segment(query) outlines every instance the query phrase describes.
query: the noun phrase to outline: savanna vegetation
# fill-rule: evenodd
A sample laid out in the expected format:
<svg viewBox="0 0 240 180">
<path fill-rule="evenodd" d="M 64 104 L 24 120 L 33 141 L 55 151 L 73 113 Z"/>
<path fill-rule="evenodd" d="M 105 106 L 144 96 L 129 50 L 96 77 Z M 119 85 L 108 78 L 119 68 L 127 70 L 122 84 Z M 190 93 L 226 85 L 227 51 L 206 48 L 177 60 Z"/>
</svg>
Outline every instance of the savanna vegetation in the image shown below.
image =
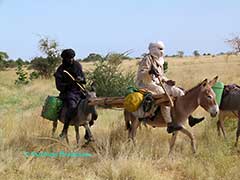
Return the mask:
<svg viewBox="0 0 240 180">
<path fill-rule="evenodd" d="M 194 116 L 205 116 L 207 120 L 192 129 L 186 125 L 195 135 L 197 143 L 197 153 L 192 155 L 189 139 L 182 134 L 178 137 L 173 155 L 168 158 L 168 141 L 171 135 L 167 134 L 166 129 L 154 128 L 142 126 L 141 130 L 137 133 L 137 144 L 134 146 L 127 142 L 127 132 L 124 125 L 123 114 L 122 110 L 97 108 L 100 116 L 92 128 L 95 142 L 85 147 L 76 147 L 74 127 L 69 129 L 70 146 L 63 142 L 58 141 L 56 137 L 51 139 L 51 133 L 52 123 L 40 116 L 42 106 L 47 95 L 58 95 L 52 76 L 31 81 L 26 84 L 15 84 L 17 78 L 16 69 L 10 68 L 0 72 L 0 179 L 80 179 L 106 179 L 113 180 L 117 179 L 121 180 L 150 179 L 154 180 L 165 179 L 230 179 L 240 179 L 239 167 L 240 147 L 234 148 L 235 134 L 235 130 L 237 121 L 230 119 L 225 122 L 227 133 L 227 140 L 217 136 L 216 125 L 216 118 L 212 118 L 201 109 L 194 112 Z M 240 84 L 240 57 L 233 55 L 223 55 L 219 56 L 182 57 L 166 58 L 168 62 L 168 69 L 167 76 L 177 82 L 177 85 L 187 89 L 193 87 L 202 80 L 206 78 L 212 78 L 217 74 L 220 80 L 226 84 L 233 83 Z M 57 152 L 61 151 L 70 152 L 92 153 L 92 157 L 25 157 L 24 152 Z M 118 71 L 125 75 L 130 71 L 136 71 L 138 60 L 124 60 L 117 64 Z M 91 72 L 97 67 L 93 62 L 82 62 L 83 70 Z M 81 143 L 84 144 L 84 132 L 82 128 L 80 133 L 81 137 Z M 59 134 L 62 128 L 62 124 L 59 124 L 56 136 Z M 24 71 L 29 72 L 33 71 L 25 68 Z M 107 64 L 103 66 L 107 69 Z M 94 77 L 94 73 L 89 75 Z"/>
</svg>

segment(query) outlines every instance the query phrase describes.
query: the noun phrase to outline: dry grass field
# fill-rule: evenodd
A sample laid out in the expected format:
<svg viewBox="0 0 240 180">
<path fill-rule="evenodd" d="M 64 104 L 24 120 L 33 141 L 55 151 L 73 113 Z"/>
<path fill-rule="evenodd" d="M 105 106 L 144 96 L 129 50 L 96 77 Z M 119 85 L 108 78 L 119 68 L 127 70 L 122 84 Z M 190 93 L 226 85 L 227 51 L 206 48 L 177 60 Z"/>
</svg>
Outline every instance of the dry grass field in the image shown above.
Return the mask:
<svg viewBox="0 0 240 180">
<path fill-rule="evenodd" d="M 102 109 L 98 108 L 99 117 L 92 129 L 93 134 L 95 138 L 95 142 L 85 147 L 76 147 L 75 133 L 74 128 L 70 127 L 69 132 L 70 145 L 51 138 L 51 133 L 52 123 L 40 117 L 41 108 L 47 95 L 57 95 L 58 93 L 55 87 L 54 80 L 36 80 L 25 86 L 17 86 L 13 84 L 16 78 L 15 70 L 0 71 L 0 180 L 23 179 L 33 179 L 37 180 L 44 179 L 73 179 L 79 180 L 83 179 L 94 180 L 102 179 L 117 180 L 150 180 L 192 179 L 194 180 L 201 179 L 215 180 L 219 179 L 240 180 L 240 143 L 238 148 L 234 148 L 236 121 L 231 119 L 225 122 L 227 133 L 227 140 L 217 136 L 216 125 L 217 118 L 211 118 L 206 112 L 199 108 L 194 114 L 196 116 L 205 116 L 207 120 L 192 129 L 186 125 L 195 134 L 197 145 L 197 153 L 192 155 L 189 139 L 182 134 L 178 137 L 174 151 L 172 156 L 168 157 L 168 141 L 172 135 L 167 134 L 166 129 L 141 127 L 143 128 L 137 132 L 137 146 L 127 143 L 127 133 L 124 126 L 123 113 L 119 110 Z M 219 80 L 225 83 L 235 83 L 240 84 L 240 56 L 223 56 L 211 57 L 205 57 L 165 58 L 169 63 L 169 69 L 167 75 L 170 79 L 176 80 L 177 84 L 187 89 L 193 87 L 202 80 L 206 78 L 212 78 L 218 74 Z M 72 152 L 91 153 L 92 157 L 25 157 L 23 152 L 40 152 Z M 124 70 L 136 70 L 137 64 L 136 60 L 124 61 L 120 67 Z M 84 63 L 82 69 L 87 70 L 94 68 L 92 63 Z M 85 144 L 83 137 L 84 133 L 83 128 L 80 129 L 81 144 Z M 63 125 L 59 123 L 56 136 L 59 134 Z"/>
</svg>

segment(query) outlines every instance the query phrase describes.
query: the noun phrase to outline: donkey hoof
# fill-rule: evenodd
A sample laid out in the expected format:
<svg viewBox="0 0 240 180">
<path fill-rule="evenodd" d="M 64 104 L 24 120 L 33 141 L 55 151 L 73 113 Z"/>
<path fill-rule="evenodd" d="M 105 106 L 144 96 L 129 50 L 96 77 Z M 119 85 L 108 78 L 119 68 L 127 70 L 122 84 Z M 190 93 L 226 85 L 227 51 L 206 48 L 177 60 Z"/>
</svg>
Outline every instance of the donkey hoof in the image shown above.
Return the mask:
<svg viewBox="0 0 240 180">
<path fill-rule="evenodd" d="M 92 142 L 94 142 L 96 141 L 92 138 L 90 139 L 86 142 L 88 144 Z"/>
<path fill-rule="evenodd" d="M 59 137 L 62 141 L 63 140 L 67 137 L 67 134 L 63 132 L 59 135 Z"/>
</svg>

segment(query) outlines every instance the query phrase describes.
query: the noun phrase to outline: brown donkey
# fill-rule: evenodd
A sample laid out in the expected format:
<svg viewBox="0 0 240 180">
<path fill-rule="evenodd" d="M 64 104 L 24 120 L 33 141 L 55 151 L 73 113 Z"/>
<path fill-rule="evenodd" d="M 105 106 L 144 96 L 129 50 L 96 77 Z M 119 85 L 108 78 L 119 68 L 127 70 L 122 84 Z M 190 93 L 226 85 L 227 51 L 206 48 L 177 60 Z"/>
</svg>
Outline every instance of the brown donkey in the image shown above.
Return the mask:
<svg viewBox="0 0 240 180">
<path fill-rule="evenodd" d="M 215 94 L 211 88 L 216 82 L 218 77 L 213 78 L 210 82 L 206 79 L 196 86 L 186 92 L 187 93 L 183 96 L 178 97 L 174 103 L 174 107 L 171 110 L 172 115 L 174 122 L 184 127 L 179 131 L 186 135 L 190 138 L 191 142 L 192 149 L 195 154 L 196 149 L 195 140 L 193 134 L 183 126 L 184 123 L 192 113 L 199 105 L 208 112 L 209 112 L 212 117 L 215 117 L 219 111 L 219 108 L 216 102 L 215 98 Z M 135 142 L 134 139 L 135 138 L 137 129 L 141 123 L 138 118 L 131 113 L 124 110 L 124 115 L 126 126 L 128 130 L 129 134 L 129 138 Z M 147 124 L 154 127 L 166 127 L 166 124 L 160 112 L 153 120 L 149 119 L 145 120 Z M 171 153 L 177 137 L 178 131 L 175 131 L 172 136 L 170 143 L 170 147 L 169 154 Z"/>
</svg>

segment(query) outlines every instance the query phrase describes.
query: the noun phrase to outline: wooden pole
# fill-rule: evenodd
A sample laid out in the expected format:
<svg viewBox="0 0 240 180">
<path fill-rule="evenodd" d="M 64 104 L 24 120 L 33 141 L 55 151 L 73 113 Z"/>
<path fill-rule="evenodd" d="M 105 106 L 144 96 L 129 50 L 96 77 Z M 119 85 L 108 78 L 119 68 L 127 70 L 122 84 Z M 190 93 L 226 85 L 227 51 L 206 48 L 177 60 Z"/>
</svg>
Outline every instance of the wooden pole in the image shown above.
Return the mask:
<svg viewBox="0 0 240 180">
<path fill-rule="evenodd" d="M 169 98 L 170 106 L 173 107 L 174 105 L 173 100 L 172 99 L 168 93 L 163 85 L 163 84 L 159 76 L 158 75 L 158 79 L 160 84 L 164 91 L 167 96 L 168 100 Z"/>
<path fill-rule="evenodd" d="M 88 104 L 91 105 L 99 105 L 105 107 L 111 107 L 124 108 L 124 101 L 125 97 L 121 96 L 123 97 L 103 97 L 89 98 L 89 100 Z M 154 100 L 157 105 L 163 105 L 161 104 L 168 105 L 169 105 L 169 98 L 164 94 L 160 94 L 162 95 L 153 95 Z"/>
</svg>

